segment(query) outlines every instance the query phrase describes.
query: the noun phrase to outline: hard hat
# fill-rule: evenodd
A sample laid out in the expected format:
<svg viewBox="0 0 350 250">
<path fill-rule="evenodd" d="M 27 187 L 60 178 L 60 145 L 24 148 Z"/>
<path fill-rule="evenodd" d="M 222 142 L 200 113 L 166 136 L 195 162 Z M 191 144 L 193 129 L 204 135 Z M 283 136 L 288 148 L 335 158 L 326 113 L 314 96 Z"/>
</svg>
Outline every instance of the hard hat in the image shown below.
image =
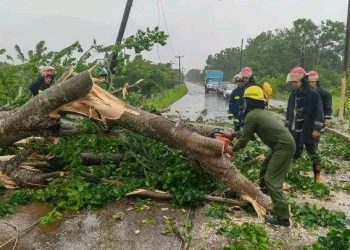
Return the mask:
<svg viewBox="0 0 350 250">
<path fill-rule="evenodd" d="M 289 82 L 298 81 L 302 79 L 306 74 L 305 70 L 301 67 L 294 67 L 287 76 L 286 82 L 288 83 Z"/>
<path fill-rule="evenodd" d="M 318 73 L 315 71 L 311 71 L 307 74 L 308 76 L 308 78 L 309 82 L 316 81 L 318 81 L 319 77 Z"/>
<path fill-rule="evenodd" d="M 240 74 L 243 76 L 241 77 L 247 78 L 251 77 L 253 73 L 252 69 L 249 67 L 246 67 L 242 68 Z"/>
<path fill-rule="evenodd" d="M 263 89 L 258 86 L 251 86 L 246 89 L 243 96 L 244 98 L 248 98 L 260 101 L 265 101 Z"/>
<path fill-rule="evenodd" d="M 269 100 L 272 96 L 272 91 L 273 93 L 272 87 L 269 83 L 265 81 L 265 82 L 262 83 L 262 88 L 264 93 L 265 99 Z"/>
</svg>

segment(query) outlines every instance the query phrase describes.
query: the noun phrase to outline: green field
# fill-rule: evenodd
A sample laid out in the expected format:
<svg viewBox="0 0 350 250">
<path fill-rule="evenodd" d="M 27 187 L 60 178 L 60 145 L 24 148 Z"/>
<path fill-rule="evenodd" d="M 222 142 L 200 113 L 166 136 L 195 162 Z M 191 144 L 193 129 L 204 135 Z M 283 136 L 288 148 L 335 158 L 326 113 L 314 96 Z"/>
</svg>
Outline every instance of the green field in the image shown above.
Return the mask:
<svg viewBox="0 0 350 250">
<path fill-rule="evenodd" d="M 185 84 L 181 84 L 172 89 L 166 91 L 152 98 L 146 100 L 146 105 L 151 105 L 158 109 L 166 108 L 167 107 L 175 102 L 187 94 L 188 90 Z"/>
</svg>

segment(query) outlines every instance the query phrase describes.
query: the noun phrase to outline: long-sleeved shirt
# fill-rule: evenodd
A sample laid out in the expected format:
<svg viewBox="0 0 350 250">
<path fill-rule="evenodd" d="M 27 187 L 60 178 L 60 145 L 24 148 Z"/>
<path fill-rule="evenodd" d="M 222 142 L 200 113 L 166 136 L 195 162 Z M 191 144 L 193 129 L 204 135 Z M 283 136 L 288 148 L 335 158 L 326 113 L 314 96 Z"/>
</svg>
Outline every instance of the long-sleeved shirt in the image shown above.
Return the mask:
<svg viewBox="0 0 350 250">
<path fill-rule="evenodd" d="M 50 85 L 46 84 L 44 77 L 41 76 L 39 77 L 31 84 L 30 88 L 29 88 L 31 92 L 33 95 L 34 96 L 38 94 L 40 90 L 41 91 L 42 91 L 50 87 Z"/>
<path fill-rule="evenodd" d="M 234 147 L 233 151 L 237 151 L 245 147 L 250 140 L 251 140 L 255 132 L 262 141 L 262 142 L 272 149 L 274 149 L 277 144 L 289 146 L 294 144 L 294 140 L 288 129 L 284 127 L 271 115 L 269 111 L 262 109 L 252 109 L 245 117 L 242 135 Z"/>
<path fill-rule="evenodd" d="M 321 130 L 324 125 L 324 113 L 321 98 L 318 92 L 311 89 L 310 88 L 307 83 L 303 85 L 301 90 L 293 90 L 289 96 L 287 109 L 286 116 L 286 126 L 292 131 L 297 133 L 301 133 L 305 129 Z"/>
</svg>

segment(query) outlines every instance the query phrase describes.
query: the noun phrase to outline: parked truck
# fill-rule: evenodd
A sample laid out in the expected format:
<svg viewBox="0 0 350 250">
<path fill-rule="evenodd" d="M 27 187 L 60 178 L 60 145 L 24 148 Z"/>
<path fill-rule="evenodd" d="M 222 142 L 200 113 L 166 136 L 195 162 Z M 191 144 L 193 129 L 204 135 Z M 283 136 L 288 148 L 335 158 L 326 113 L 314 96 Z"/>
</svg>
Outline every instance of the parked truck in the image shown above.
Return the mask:
<svg viewBox="0 0 350 250">
<path fill-rule="evenodd" d="M 219 85 L 223 80 L 224 76 L 224 72 L 219 70 L 206 70 L 205 73 L 205 93 L 209 93 L 210 90 L 215 91 L 216 91 Z"/>
</svg>

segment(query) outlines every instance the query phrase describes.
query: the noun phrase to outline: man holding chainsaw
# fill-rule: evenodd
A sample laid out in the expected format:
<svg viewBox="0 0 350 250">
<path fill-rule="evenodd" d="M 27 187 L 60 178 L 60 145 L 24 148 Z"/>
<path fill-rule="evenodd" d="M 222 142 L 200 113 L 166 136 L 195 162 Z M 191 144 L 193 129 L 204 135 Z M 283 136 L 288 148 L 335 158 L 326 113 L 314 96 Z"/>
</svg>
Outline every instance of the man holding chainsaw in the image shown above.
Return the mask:
<svg viewBox="0 0 350 250">
<path fill-rule="evenodd" d="M 258 86 L 250 86 L 245 91 L 243 97 L 245 101 L 245 107 L 243 112 L 244 122 L 242 135 L 233 148 L 233 154 L 237 151 L 245 147 L 252 137 L 256 133 L 263 143 L 270 147 L 270 152 L 263 162 L 260 174 L 260 186 L 262 191 L 270 196 L 274 205 L 273 213 L 266 216 L 266 222 L 275 225 L 290 226 L 288 201 L 283 193 L 283 183 L 286 179 L 290 163 L 296 148 L 294 140 L 287 128 L 284 127 L 265 109 L 266 103 L 263 90 Z"/>
</svg>

